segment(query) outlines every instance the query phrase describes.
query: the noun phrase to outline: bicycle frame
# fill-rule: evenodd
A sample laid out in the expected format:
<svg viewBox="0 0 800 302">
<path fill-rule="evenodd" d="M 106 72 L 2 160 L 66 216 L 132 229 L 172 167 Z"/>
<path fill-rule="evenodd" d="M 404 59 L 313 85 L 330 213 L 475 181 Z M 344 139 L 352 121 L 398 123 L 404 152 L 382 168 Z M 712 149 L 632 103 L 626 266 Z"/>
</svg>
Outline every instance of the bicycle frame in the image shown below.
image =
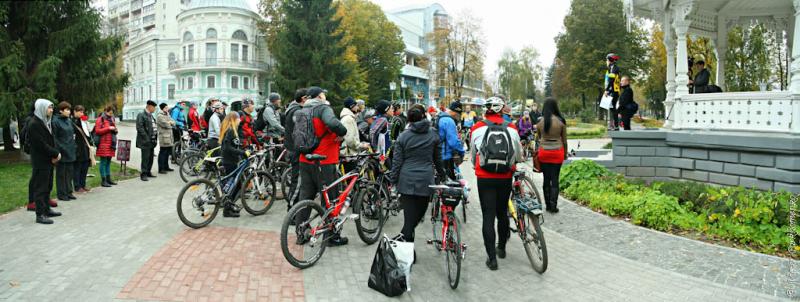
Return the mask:
<svg viewBox="0 0 800 302">
<path fill-rule="evenodd" d="M 227 181 L 236 181 L 249 166 L 250 164 L 250 158 L 244 158 L 239 164 L 235 170 L 224 176 L 219 177 L 218 186 L 224 186 L 224 184 L 227 184 Z M 231 192 L 226 192 L 220 188 L 221 193 L 226 195 Z M 233 184 L 236 185 L 238 184 Z"/>
<path fill-rule="evenodd" d="M 431 187 L 436 191 L 436 196 L 434 202 L 433 209 L 434 211 L 438 204 L 439 210 L 439 215 L 433 216 L 432 215 L 431 219 L 434 224 L 436 219 L 443 221 L 442 222 L 442 226 L 440 238 L 444 239 L 446 235 L 449 228 L 450 222 L 449 214 L 454 212 L 454 207 L 446 205 L 441 202 L 442 196 L 442 188 L 435 188 Z M 439 251 L 445 251 L 446 249 L 444 242 L 440 242 Z"/>
<path fill-rule="evenodd" d="M 320 191 L 321 198 L 325 201 L 325 205 L 328 210 L 325 213 L 322 220 L 325 221 L 329 218 L 335 218 L 339 216 L 347 198 L 358 180 L 358 174 L 351 172 L 341 177 L 329 185 L 324 186 Z M 334 206 L 332 207 L 329 199 L 328 192 L 330 189 L 345 181 L 348 182 L 345 190 L 341 192 Z M 325 231 L 331 228 L 332 224 L 328 223 L 321 224 L 323 225 L 313 227 L 310 231 L 311 237 L 316 236 L 318 231 Z M 334 226 L 338 228 L 338 225 Z"/>
</svg>

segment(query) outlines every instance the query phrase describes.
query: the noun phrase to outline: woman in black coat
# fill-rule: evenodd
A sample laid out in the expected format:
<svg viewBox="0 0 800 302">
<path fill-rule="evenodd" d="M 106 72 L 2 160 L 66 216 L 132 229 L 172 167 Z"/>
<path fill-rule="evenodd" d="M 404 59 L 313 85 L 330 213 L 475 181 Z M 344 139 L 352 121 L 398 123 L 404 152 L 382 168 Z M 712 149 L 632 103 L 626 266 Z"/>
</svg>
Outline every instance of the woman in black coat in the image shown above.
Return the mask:
<svg viewBox="0 0 800 302">
<path fill-rule="evenodd" d="M 52 224 L 53 222 L 49 217 L 61 216 L 61 214 L 52 210 L 48 201 L 52 190 L 53 168 L 56 163 L 61 159 L 61 155 L 56 146 L 51 126 L 51 119 L 53 112 L 53 104 L 48 100 L 42 99 L 38 99 L 35 103 L 34 117 L 30 119 L 27 126 L 26 142 L 30 151 L 32 170 L 32 176 L 29 185 L 29 189 L 35 203 L 36 219 L 36 223 L 47 224 Z"/>
<path fill-rule="evenodd" d="M 431 124 L 425 117 L 424 107 L 414 106 L 407 113 L 409 125 L 408 129 L 402 132 L 393 146 L 392 168 L 389 174 L 390 182 L 395 185 L 400 196 L 400 200 L 404 213 L 404 224 L 401 232 L 405 241 L 414 242 L 414 229 L 424 216 L 432 191 L 428 186 L 434 184 L 435 172 L 439 175 L 445 175 L 441 161 L 440 142 L 438 133 L 431 131 Z"/>
<path fill-rule="evenodd" d="M 71 105 L 66 102 L 61 102 L 58 106 L 57 116 L 52 121 L 52 132 L 58 149 L 61 154 L 61 158 L 56 167 L 57 199 L 64 201 L 76 199 L 73 194 L 72 181 L 74 177 L 73 167 L 76 160 L 77 146 L 75 140 L 75 132 L 73 123 L 70 118 L 71 112 Z"/>
<path fill-rule="evenodd" d="M 91 155 L 90 148 L 92 143 L 91 140 L 88 123 L 82 120 L 85 113 L 85 108 L 80 105 L 76 105 L 73 111 L 73 118 L 76 148 L 76 160 L 74 165 L 73 182 L 74 190 L 79 193 L 86 193 L 90 191 L 86 184 L 86 178 L 91 161 L 90 157 Z"/>
</svg>

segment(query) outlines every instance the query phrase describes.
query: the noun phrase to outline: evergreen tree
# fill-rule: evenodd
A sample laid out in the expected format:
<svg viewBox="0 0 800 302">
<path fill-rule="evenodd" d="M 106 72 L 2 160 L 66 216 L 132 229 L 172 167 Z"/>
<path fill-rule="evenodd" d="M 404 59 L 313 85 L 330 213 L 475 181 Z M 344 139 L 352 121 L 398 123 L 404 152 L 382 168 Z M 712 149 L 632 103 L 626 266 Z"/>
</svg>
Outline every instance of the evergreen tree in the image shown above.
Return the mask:
<svg viewBox="0 0 800 302">
<path fill-rule="evenodd" d="M 114 72 L 118 64 L 116 60 L 122 45 L 122 39 L 118 37 L 101 37 L 101 14 L 89 4 L 88 0 L 76 1 L 0 1 L 0 77 L 0 123 L 6 125 L 3 133 L 10 133 L 7 125 L 12 118 L 20 119 L 29 112 L 32 102 L 37 98 L 47 98 L 55 101 L 69 101 L 74 105 L 81 104 L 90 109 L 100 107 L 128 83 L 128 74 L 119 75 Z M 7 151 L 11 144 L 6 143 Z"/>
<path fill-rule="evenodd" d="M 342 43 L 343 35 L 339 29 L 341 20 L 335 18 L 336 8 L 331 0 L 304 1 L 300 0 L 288 0 L 281 3 L 282 25 L 276 34 L 275 42 L 272 46 L 274 57 L 277 63 L 275 75 L 278 89 L 287 95 L 293 94 L 294 90 L 302 87 L 319 86 L 329 90 L 328 97 L 332 104 L 340 105 L 343 98 L 351 93 L 343 85 L 352 71 L 350 67 L 345 61 L 345 48 Z"/>
</svg>

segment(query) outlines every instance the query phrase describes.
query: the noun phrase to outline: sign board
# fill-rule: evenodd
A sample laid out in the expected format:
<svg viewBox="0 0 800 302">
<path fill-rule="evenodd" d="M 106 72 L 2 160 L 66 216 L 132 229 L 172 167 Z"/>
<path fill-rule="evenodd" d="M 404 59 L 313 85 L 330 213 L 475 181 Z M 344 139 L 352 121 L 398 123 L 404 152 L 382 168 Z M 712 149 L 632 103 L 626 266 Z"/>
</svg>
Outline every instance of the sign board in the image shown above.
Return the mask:
<svg viewBox="0 0 800 302">
<path fill-rule="evenodd" d="M 130 140 L 118 140 L 116 159 L 122 162 L 126 162 L 130 160 L 131 142 Z"/>
<path fill-rule="evenodd" d="M 392 91 L 396 90 L 396 83 L 394 82 L 390 82 L 389 85 L 389 89 Z"/>
</svg>

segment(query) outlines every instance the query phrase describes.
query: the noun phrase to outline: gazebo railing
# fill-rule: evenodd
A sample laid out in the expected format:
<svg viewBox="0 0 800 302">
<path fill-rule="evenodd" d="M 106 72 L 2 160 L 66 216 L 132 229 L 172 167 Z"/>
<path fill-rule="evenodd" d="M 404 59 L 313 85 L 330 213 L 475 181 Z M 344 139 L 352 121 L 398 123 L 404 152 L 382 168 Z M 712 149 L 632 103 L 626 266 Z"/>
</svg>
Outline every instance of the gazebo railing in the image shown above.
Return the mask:
<svg viewBox="0 0 800 302">
<path fill-rule="evenodd" d="M 787 91 L 773 91 L 771 92 L 747 92 L 725 93 L 693 94 L 676 97 L 672 112 L 674 124 L 672 129 L 686 129 L 782 133 L 800 134 L 800 126 L 797 121 L 800 117 L 800 96 L 795 96 Z"/>
</svg>

